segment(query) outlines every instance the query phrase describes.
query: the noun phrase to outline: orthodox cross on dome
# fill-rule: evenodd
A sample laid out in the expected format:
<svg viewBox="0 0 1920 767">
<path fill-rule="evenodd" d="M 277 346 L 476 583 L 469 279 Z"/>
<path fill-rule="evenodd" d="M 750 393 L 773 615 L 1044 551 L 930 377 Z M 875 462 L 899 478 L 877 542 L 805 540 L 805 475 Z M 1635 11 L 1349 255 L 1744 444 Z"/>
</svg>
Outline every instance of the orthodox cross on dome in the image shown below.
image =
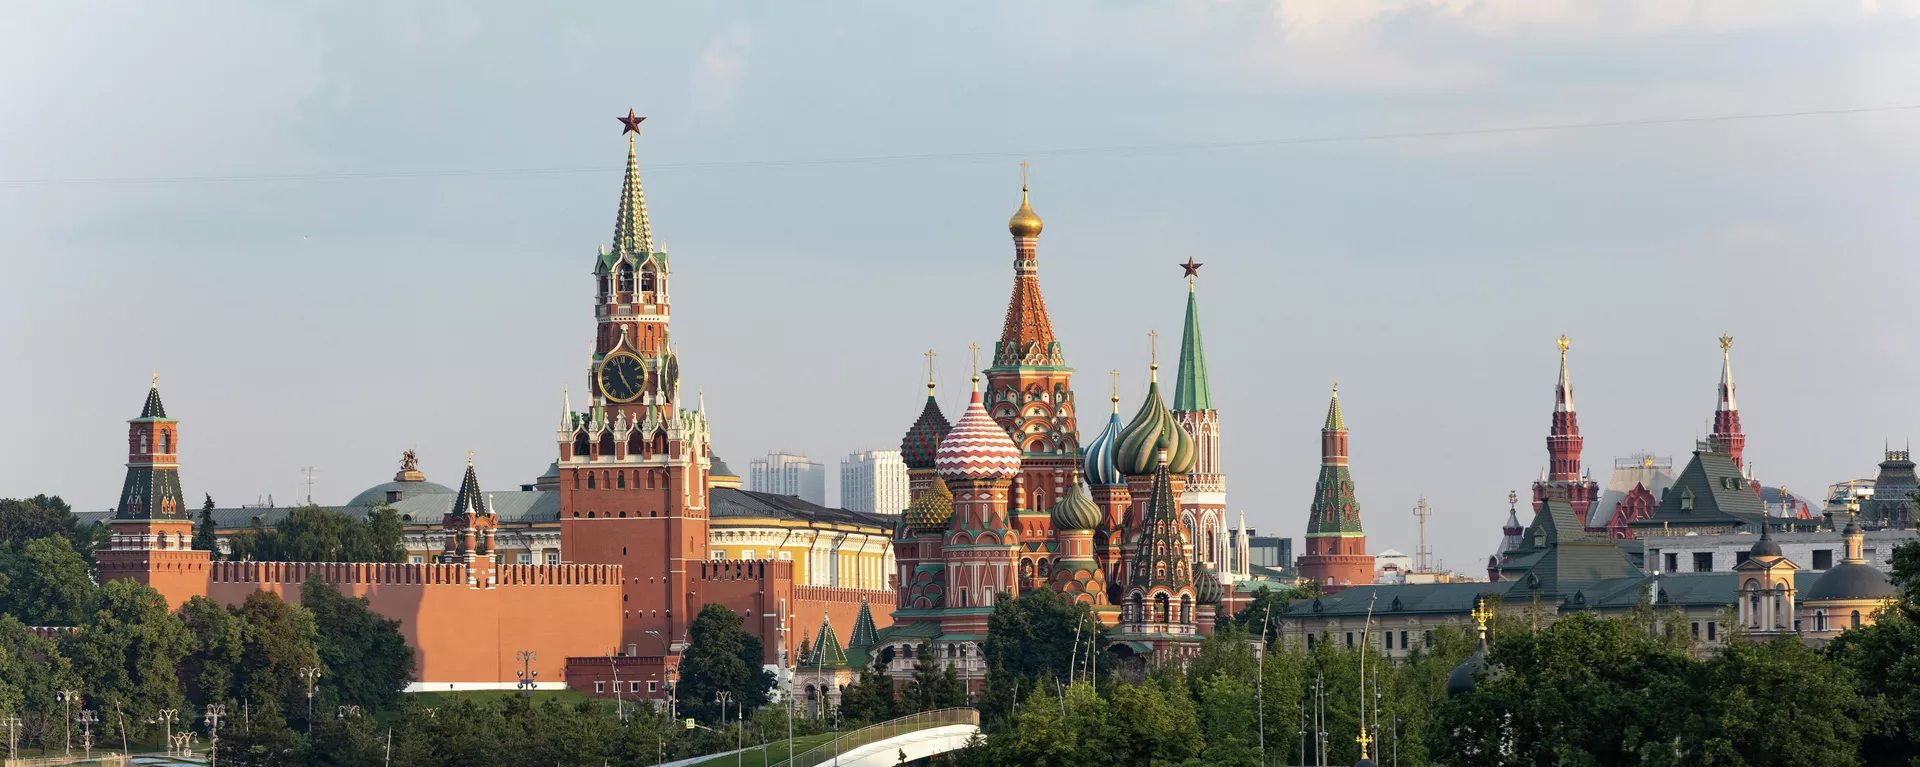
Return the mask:
<svg viewBox="0 0 1920 767">
<path fill-rule="evenodd" d="M 1028 181 L 1028 170 L 1030 165 L 1028 161 L 1023 160 L 1019 163 L 1022 169 L 1022 184 L 1023 192 L 1028 191 L 1029 182 Z"/>
<path fill-rule="evenodd" d="M 1154 380 L 1157 380 L 1157 330 L 1151 330 L 1148 334 L 1150 339 L 1150 369 L 1153 373 Z"/>
<path fill-rule="evenodd" d="M 630 108 L 628 116 L 616 118 L 623 124 L 623 131 L 622 135 L 629 133 L 637 134 L 641 132 L 640 123 L 648 118 L 641 116 L 637 116 L 634 109 Z"/>
<path fill-rule="evenodd" d="M 974 385 L 974 389 L 977 393 L 979 380 L 978 355 L 979 345 L 972 342 L 969 346 L 972 370 L 971 379 Z"/>
<path fill-rule="evenodd" d="M 934 350 L 930 349 L 923 354 L 928 359 L 928 377 L 927 386 L 931 395 L 935 388 L 935 378 L 934 365 L 937 354 Z"/>
</svg>

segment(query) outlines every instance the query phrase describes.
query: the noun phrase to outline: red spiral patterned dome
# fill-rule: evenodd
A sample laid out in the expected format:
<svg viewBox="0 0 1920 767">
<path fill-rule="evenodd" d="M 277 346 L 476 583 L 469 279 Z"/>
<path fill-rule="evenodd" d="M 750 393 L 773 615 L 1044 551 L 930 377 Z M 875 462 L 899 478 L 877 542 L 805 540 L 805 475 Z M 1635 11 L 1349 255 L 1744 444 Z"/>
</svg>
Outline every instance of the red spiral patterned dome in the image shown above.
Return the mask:
<svg viewBox="0 0 1920 767">
<path fill-rule="evenodd" d="M 963 415 L 941 441 L 935 457 L 935 469 L 940 476 L 948 481 L 997 478 L 1010 479 L 1019 473 L 1022 454 L 1009 436 L 986 412 L 979 392 L 975 390 Z"/>
</svg>

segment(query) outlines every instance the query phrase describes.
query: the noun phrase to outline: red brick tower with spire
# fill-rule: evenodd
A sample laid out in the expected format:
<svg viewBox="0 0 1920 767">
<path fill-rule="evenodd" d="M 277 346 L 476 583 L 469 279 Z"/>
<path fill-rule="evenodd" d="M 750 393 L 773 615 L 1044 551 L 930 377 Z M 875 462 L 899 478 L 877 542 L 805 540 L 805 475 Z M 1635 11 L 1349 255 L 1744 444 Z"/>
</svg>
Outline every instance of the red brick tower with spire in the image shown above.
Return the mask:
<svg viewBox="0 0 1920 767">
<path fill-rule="evenodd" d="M 1047 510 L 1066 492 L 1079 442 L 1071 380 L 1072 368 L 1067 367 L 1047 313 L 1037 273 L 1037 241 L 1043 226 L 1031 206 L 1023 165 L 1022 204 L 1008 224 L 1015 246 L 1015 280 L 1001 337 L 995 346 L 991 366 L 984 371 L 987 385 L 982 398 L 990 416 L 1008 433 L 1022 452 L 1022 489 L 1024 496 L 1013 507 L 1034 510 Z"/>
<path fill-rule="evenodd" d="M 1729 335 L 1724 335 L 1719 339 L 1723 354 L 1723 366 L 1718 389 L 1718 402 L 1714 416 L 1712 430 L 1708 437 L 1709 442 L 1714 445 L 1717 451 L 1728 454 L 1736 467 L 1742 467 L 1745 436 L 1741 427 L 1730 360 L 1730 348 L 1733 338 Z"/>
<path fill-rule="evenodd" d="M 670 273 L 668 257 L 653 239 L 640 177 L 634 140 L 643 119 L 632 112 L 620 119 L 630 144 L 612 246 L 597 253 L 593 264 L 595 341 L 587 372 L 591 404 L 586 412 L 575 412 L 568 401 L 557 431 L 562 549 L 572 563 L 619 564 L 625 568 L 623 646 L 651 645 L 653 631 L 679 644 L 699 604 L 689 572 L 708 558 L 708 471 L 711 465 L 710 438 L 704 412 L 681 407 L 678 358 L 670 342 Z"/>
<path fill-rule="evenodd" d="M 1300 577 L 1320 583 L 1324 591 L 1331 592 L 1373 581 L 1374 559 L 1367 552 L 1360 511 L 1348 463 L 1348 435 L 1335 384 L 1322 432 L 1322 459 L 1305 540 L 1305 553 L 1296 560 Z"/>
<path fill-rule="evenodd" d="M 1194 440 L 1197 452 L 1195 465 L 1187 477 L 1180 500 L 1183 524 L 1187 526 L 1195 560 L 1218 572 L 1226 572 L 1229 559 L 1226 514 L 1226 489 L 1220 461 L 1220 417 L 1211 399 L 1194 284 L 1200 264 L 1190 257 L 1181 267 L 1185 270 L 1189 288 L 1172 411 L 1176 421 Z"/>
<path fill-rule="evenodd" d="M 1565 488 L 1567 501 L 1580 520 L 1586 520 L 1590 506 L 1599 496 L 1598 483 L 1583 477 L 1581 457 L 1584 441 L 1580 433 L 1567 362 L 1567 352 L 1571 341 L 1564 335 L 1557 340 L 1560 352 L 1560 364 L 1549 436 L 1547 441 L 1550 463 L 1543 477 L 1533 485 L 1533 504 L 1536 514 L 1543 506 L 1549 487 Z"/>
<path fill-rule="evenodd" d="M 179 421 L 169 417 L 159 394 L 156 374 L 138 417 L 129 420 L 127 472 L 111 524 L 112 532 L 108 549 L 96 554 L 100 582 L 127 577 L 168 594 L 203 593 L 211 559 L 210 552 L 192 549 L 193 525 L 181 486 L 178 468 Z"/>
</svg>

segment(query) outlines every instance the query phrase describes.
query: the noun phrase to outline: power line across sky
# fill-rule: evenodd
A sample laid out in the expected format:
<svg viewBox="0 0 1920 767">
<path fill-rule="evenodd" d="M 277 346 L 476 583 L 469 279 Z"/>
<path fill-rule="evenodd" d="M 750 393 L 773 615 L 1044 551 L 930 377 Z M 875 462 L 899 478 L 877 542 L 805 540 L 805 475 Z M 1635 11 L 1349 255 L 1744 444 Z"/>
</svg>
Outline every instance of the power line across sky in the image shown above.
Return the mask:
<svg viewBox="0 0 1920 767">
<path fill-rule="evenodd" d="M 1867 107 L 1564 123 L 1442 130 L 1343 134 L 1243 140 L 962 152 L 940 152 L 819 158 L 720 160 L 657 164 L 650 167 L 655 171 L 853 165 L 1006 159 L 1017 157 L 1121 156 L 1160 153 L 1462 137 L 1486 135 L 1595 130 L 1664 125 L 1714 123 L 1920 110 L 1920 104 Z M 353 180 L 399 180 L 474 177 L 509 177 L 620 172 L 619 168 L 600 166 L 567 167 L 204 175 L 77 178 L 0 179 L 0 186 L 111 185 Z"/>
</svg>

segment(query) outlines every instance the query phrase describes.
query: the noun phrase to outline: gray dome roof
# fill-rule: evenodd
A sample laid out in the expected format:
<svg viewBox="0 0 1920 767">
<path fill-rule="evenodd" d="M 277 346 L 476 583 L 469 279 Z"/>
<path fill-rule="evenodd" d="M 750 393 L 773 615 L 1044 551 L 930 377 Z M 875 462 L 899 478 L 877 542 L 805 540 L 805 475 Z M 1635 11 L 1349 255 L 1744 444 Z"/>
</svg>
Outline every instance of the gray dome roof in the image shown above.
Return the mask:
<svg viewBox="0 0 1920 767">
<path fill-rule="evenodd" d="M 1445 691 L 1449 698 L 1471 692 L 1475 689 L 1477 683 L 1475 677 L 1476 672 L 1486 665 L 1486 649 L 1484 644 L 1451 672 L 1447 681 Z"/>
<path fill-rule="evenodd" d="M 1830 600 L 1869 599 L 1894 598 L 1899 594 L 1885 574 L 1869 565 L 1860 563 L 1847 563 L 1834 567 L 1821 576 L 1799 598 L 1803 602 Z"/>
<path fill-rule="evenodd" d="M 1784 557 L 1783 552 L 1778 542 L 1772 539 L 1770 533 L 1771 525 L 1763 521 L 1761 535 L 1751 548 L 1749 554 L 1750 558 L 1756 558 L 1764 556 L 1775 557 Z"/>
<path fill-rule="evenodd" d="M 427 495 L 442 494 L 451 495 L 455 492 L 446 486 L 423 480 L 418 481 L 391 481 L 370 487 L 352 498 L 346 505 L 372 508 L 387 502 L 389 492 L 398 491 L 401 499 Z"/>
</svg>

